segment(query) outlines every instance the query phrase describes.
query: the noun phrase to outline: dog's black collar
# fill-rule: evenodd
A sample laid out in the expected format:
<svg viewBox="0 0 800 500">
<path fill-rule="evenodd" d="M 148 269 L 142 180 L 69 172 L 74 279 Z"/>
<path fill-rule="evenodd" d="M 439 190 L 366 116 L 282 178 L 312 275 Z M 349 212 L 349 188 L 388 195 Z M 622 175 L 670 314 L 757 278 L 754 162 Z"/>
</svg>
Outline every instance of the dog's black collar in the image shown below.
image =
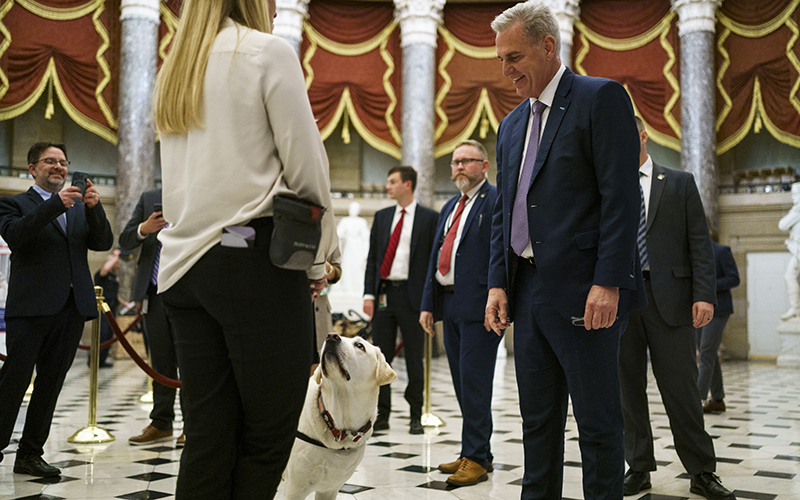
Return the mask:
<svg viewBox="0 0 800 500">
<path fill-rule="evenodd" d="M 314 439 L 298 430 L 295 437 L 310 444 L 327 449 L 330 449 L 334 451 L 342 451 L 346 448 L 337 449 L 333 449 L 326 446 L 321 442 L 315 439 Z"/>
</svg>

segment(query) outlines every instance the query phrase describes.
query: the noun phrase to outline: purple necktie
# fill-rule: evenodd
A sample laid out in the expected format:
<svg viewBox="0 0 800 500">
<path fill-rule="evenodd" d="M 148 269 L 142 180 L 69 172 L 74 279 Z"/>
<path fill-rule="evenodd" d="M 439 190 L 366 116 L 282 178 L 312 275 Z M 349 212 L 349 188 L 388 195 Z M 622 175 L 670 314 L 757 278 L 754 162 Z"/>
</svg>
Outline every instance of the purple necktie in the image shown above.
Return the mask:
<svg viewBox="0 0 800 500">
<path fill-rule="evenodd" d="M 530 241 L 527 206 L 527 197 L 538 149 L 541 126 L 541 115 L 546 105 L 538 100 L 532 105 L 533 117 L 529 142 L 522 168 L 522 172 L 518 184 L 512 213 L 510 242 L 512 248 L 517 255 L 521 255 Z"/>
</svg>

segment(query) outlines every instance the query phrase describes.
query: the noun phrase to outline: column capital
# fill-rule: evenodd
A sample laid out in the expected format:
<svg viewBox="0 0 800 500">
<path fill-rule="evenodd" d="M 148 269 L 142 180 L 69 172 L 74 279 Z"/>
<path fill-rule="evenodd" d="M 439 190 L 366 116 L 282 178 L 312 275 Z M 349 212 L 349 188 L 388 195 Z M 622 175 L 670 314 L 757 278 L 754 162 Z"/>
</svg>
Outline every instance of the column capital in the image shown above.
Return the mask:
<svg viewBox="0 0 800 500">
<path fill-rule="evenodd" d="M 565 56 L 570 53 L 571 49 L 574 32 L 574 23 L 579 20 L 580 12 L 580 0 L 548 0 L 547 3 L 558 21 L 561 41 L 561 44 L 564 49 L 561 55 L 563 63 L 569 65 L 569 58 Z"/>
<path fill-rule="evenodd" d="M 673 10 L 678 13 L 678 22 L 679 36 L 694 32 L 715 32 L 716 11 L 720 6 L 723 0 L 671 0 Z"/>
<path fill-rule="evenodd" d="M 437 42 L 437 29 L 442 20 L 442 11 L 446 0 L 394 0 L 395 10 L 395 18 L 401 26 L 401 47 L 416 44 L 423 44 L 436 48 Z"/>
<path fill-rule="evenodd" d="M 276 5 L 277 16 L 274 21 L 273 34 L 288 40 L 295 42 L 298 47 L 302 41 L 303 26 L 303 22 L 308 13 L 308 8 L 309 0 L 277 0 Z"/>
<path fill-rule="evenodd" d="M 120 20 L 123 21 L 130 19 L 139 19 L 152 22 L 159 26 L 160 20 L 159 0 L 122 0 L 120 7 Z"/>
</svg>

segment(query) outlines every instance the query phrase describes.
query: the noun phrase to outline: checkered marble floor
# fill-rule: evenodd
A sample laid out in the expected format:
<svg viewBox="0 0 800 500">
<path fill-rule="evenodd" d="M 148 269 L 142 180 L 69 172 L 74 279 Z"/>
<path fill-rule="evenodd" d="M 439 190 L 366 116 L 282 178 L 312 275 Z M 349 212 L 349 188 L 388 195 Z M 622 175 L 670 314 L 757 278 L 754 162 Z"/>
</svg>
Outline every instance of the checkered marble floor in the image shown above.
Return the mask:
<svg viewBox="0 0 800 500">
<path fill-rule="evenodd" d="M 67 443 L 67 438 L 88 423 L 88 370 L 82 352 L 70 371 L 59 402 L 44 459 L 63 469 L 61 478 L 41 479 L 12 473 L 14 454 L 26 409 L 23 405 L 12 442 L 0 467 L 0 499 L 144 499 L 173 498 L 181 451 L 171 442 L 142 447 L 128 446 L 127 438 L 138 433 L 148 422 L 149 405 L 138 403 L 146 387 L 146 376 L 129 360 L 117 360 L 113 368 L 100 370 L 97 422 L 116 436 L 116 441 L 102 445 L 77 446 Z M 512 359 L 499 358 L 496 372 L 493 407 L 495 430 L 492 442 L 495 470 L 487 481 L 471 487 L 454 488 L 445 484 L 446 475 L 434 469 L 439 463 L 454 460 L 461 449 L 459 411 L 444 356 L 432 362 L 432 413 L 446 421 L 444 427 L 427 429 L 423 436 L 408 435 L 408 408 L 401 395 L 405 387 L 405 367 L 402 358 L 395 363 L 400 378 L 393 386 L 396 411 L 392 414 L 390 431 L 375 434 L 369 442 L 365 458 L 338 496 L 339 500 L 476 499 L 519 499 L 522 471 L 521 423 Z M 735 362 L 723 366 L 728 412 L 706 416 L 706 427 L 714 439 L 718 462 L 718 474 L 739 499 L 774 500 L 800 499 L 800 372 L 763 363 Z M 689 482 L 674 450 L 667 420 L 652 375 L 648 392 L 659 467 L 652 475 L 653 488 L 629 499 L 663 500 L 701 498 L 689 492 Z M 567 423 L 564 498 L 582 499 L 580 460 L 576 424 L 570 416 Z"/>
</svg>

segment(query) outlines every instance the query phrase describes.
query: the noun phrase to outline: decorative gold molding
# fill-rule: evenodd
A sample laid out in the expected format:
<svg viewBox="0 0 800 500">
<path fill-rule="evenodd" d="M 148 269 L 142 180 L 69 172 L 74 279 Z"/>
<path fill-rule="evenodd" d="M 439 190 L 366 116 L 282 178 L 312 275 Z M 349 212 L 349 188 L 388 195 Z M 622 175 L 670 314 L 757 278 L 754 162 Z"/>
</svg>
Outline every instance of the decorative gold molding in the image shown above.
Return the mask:
<svg viewBox="0 0 800 500">
<path fill-rule="evenodd" d="M 581 34 L 584 37 L 596 45 L 607 50 L 618 51 L 627 51 L 639 48 L 649 43 L 664 32 L 668 32 L 672 21 L 676 14 L 671 11 L 655 25 L 643 33 L 629 38 L 617 39 L 606 37 L 595 32 L 579 20 L 573 25 Z"/>
<path fill-rule="evenodd" d="M 162 38 L 159 44 L 158 53 L 162 60 L 162 61 L 167 58 L 166 48 L 171 42 L 177 29 L 178 21 L 177 17 L 166 5 L 163 0 L 159 5 L 159 9 L 162 20 L 167 28 L 167 33 Z"/>
<path fill-rule="evenodd" d="M 800 88 L 800 61 L 792 49 L 800 36 L 800 32 L 796 23 L 790 18 L 786 22 L 786 26 L 792 31 L 793 35 L 787 44 L 786 55 L 798 74 L 798 77 L 791 89 L 789 95 L 789 100 L 799 115 L 800 113 L 800 101 L 797 96 L 798 91 Z"/>
<path fill-rule="evenodd" d="M 87 15 L 93 12 L 99 8 L 102 8 L 105 0 L 91 0 L 85 4 L 69 8 L 56 8 L 43 5 L 33 0 L 15 0 L 19 5 L 34 14 L 40 17 L 52 20 L 73 20 Z"/>
<path fill-rule="evenodd" d="M 468 124 L 460 134 L 445 143 L 439 145 L 435 148 L 434 157 L 438 158 L 452 152 L 459 143 L 471 137 L 475 129 L 478 125 L 484 112 L 485 112 L 489 122 L 496 133 L 499 123 L 495 115 L 489 99 L 487 88 L 482 88 L 478 102 Z"/>
<path fill-rule="evenodd" d="M 676 78 L 672 75 L 671 70 L 676 61 L 675 53 L 673 48 L 667 40 L 667 36 L 669 32 L 669 27 L 667 24 L 667 28 L 663 30 L 659 39 L 662 47 L 668 55 L 668 60 L 663 69 L 662 73 L 673 91 L 672 95 L 665 106 L 663 113 L 664 118 L 669 125 L 678 140 L 682 139 L 680 125 L 673 115 L 672 110 L 681 94 L 680 84 Z"/>
<path fill-rule="evenodd" d="M 442 25 L 438 25 L 438 32 L 442 37 L 447 45 L 452 48 L 469 57 L 477 59 L 492 59 L 497 58 L 496 48 L 494 46 L 488 47 L 480 47 L 469 44 L 459 39 Z"/>
<path fill-rule="evenodd" d="M 792 0 L 787 6 L 779 15 L 763 24 L 755 26 L 749 26 L 733 21 L 720 10 L 717 11 L 717 19 L 721 24 L 734 33 L 740 36 L 750 38 L 759 38 L 767 35 L 778 29 L 786 23 L 800 4 L 800 0 Z"/>
<path fill-rule="evenodd" d="M 0 59 L 11 44 L 11 34 L 2 21 L 6 15 L 14 5 L 14 0 L 7 0 L 0 8 L 0 35 L 2 35 L 4 39 L 0 45 Z M 10 86 L 8 78 L 4 71 L 0 67 L 0 101 L 7 92 Z"/>
<path fill-rule="evenodd" d="M 456 50 L 453 41 L 455 37 L 450 36 L 446 36 L 447 31 L 440 25 L 439 32 L 447 48 L 447 50 L 443 56 L 439 61 L 438 68 L 438 74 L 443 78 L 443 83 L 436 96 L 435 103 L 435 112 L 441 121 L 434 132 L 434 143 L 438 141 L 446 130 L 449 125 L 449 118 L 441 105 L 452 87 L 452 79 L 446 69 L 447 65 L 451 62 Z"/>
<path fill-rule="evenodd" d="M 392 21 L 375 36 L 371 39 L 357 44 L 345 44 L 333 41 L 320 34 L 308 21 L 303 21 L 303 29 L 308 39 L 324 49 L 337 55 L 348 56 L 356 56 L 365 54 L 380 47 L 382 43 L 391 33 L 395 29 L 397 25 L 396 21 Z"/>
<path fill-rule="evenodd" d="M 103 74 L 103 78 L 98 84 L 95 91 L 95 96 L 99 107 L 111 128 L 117 128 L 117 122 L 102 93 L 111 80 L 111 74 L 110 69 L 103 55 L 110 45 L 110 39 L 107 31 L 99 19 L 100 16 L 104 10 L 104 4 L 101 2 L 92 17 L 93 23 L 98 34 L 103 41 L 96 54 L 96 60 L 100 69 Z"/>
<path fill-rule="evenodd" d="M 730 56 L 724 45 L 731 32 L 728 28 L 722 30 L 717 41 L 717 48 L 721 55 L 723 60 L 717 73 L 716 84 L 718 90 L 725 104 L 717 117 L 715 130 L 718 132 L 730 112 L 732 108 L 732 101 L 729 95 L 725 89 L 722 82 L 725 73 L 730 65 Z"/>
</svg>

